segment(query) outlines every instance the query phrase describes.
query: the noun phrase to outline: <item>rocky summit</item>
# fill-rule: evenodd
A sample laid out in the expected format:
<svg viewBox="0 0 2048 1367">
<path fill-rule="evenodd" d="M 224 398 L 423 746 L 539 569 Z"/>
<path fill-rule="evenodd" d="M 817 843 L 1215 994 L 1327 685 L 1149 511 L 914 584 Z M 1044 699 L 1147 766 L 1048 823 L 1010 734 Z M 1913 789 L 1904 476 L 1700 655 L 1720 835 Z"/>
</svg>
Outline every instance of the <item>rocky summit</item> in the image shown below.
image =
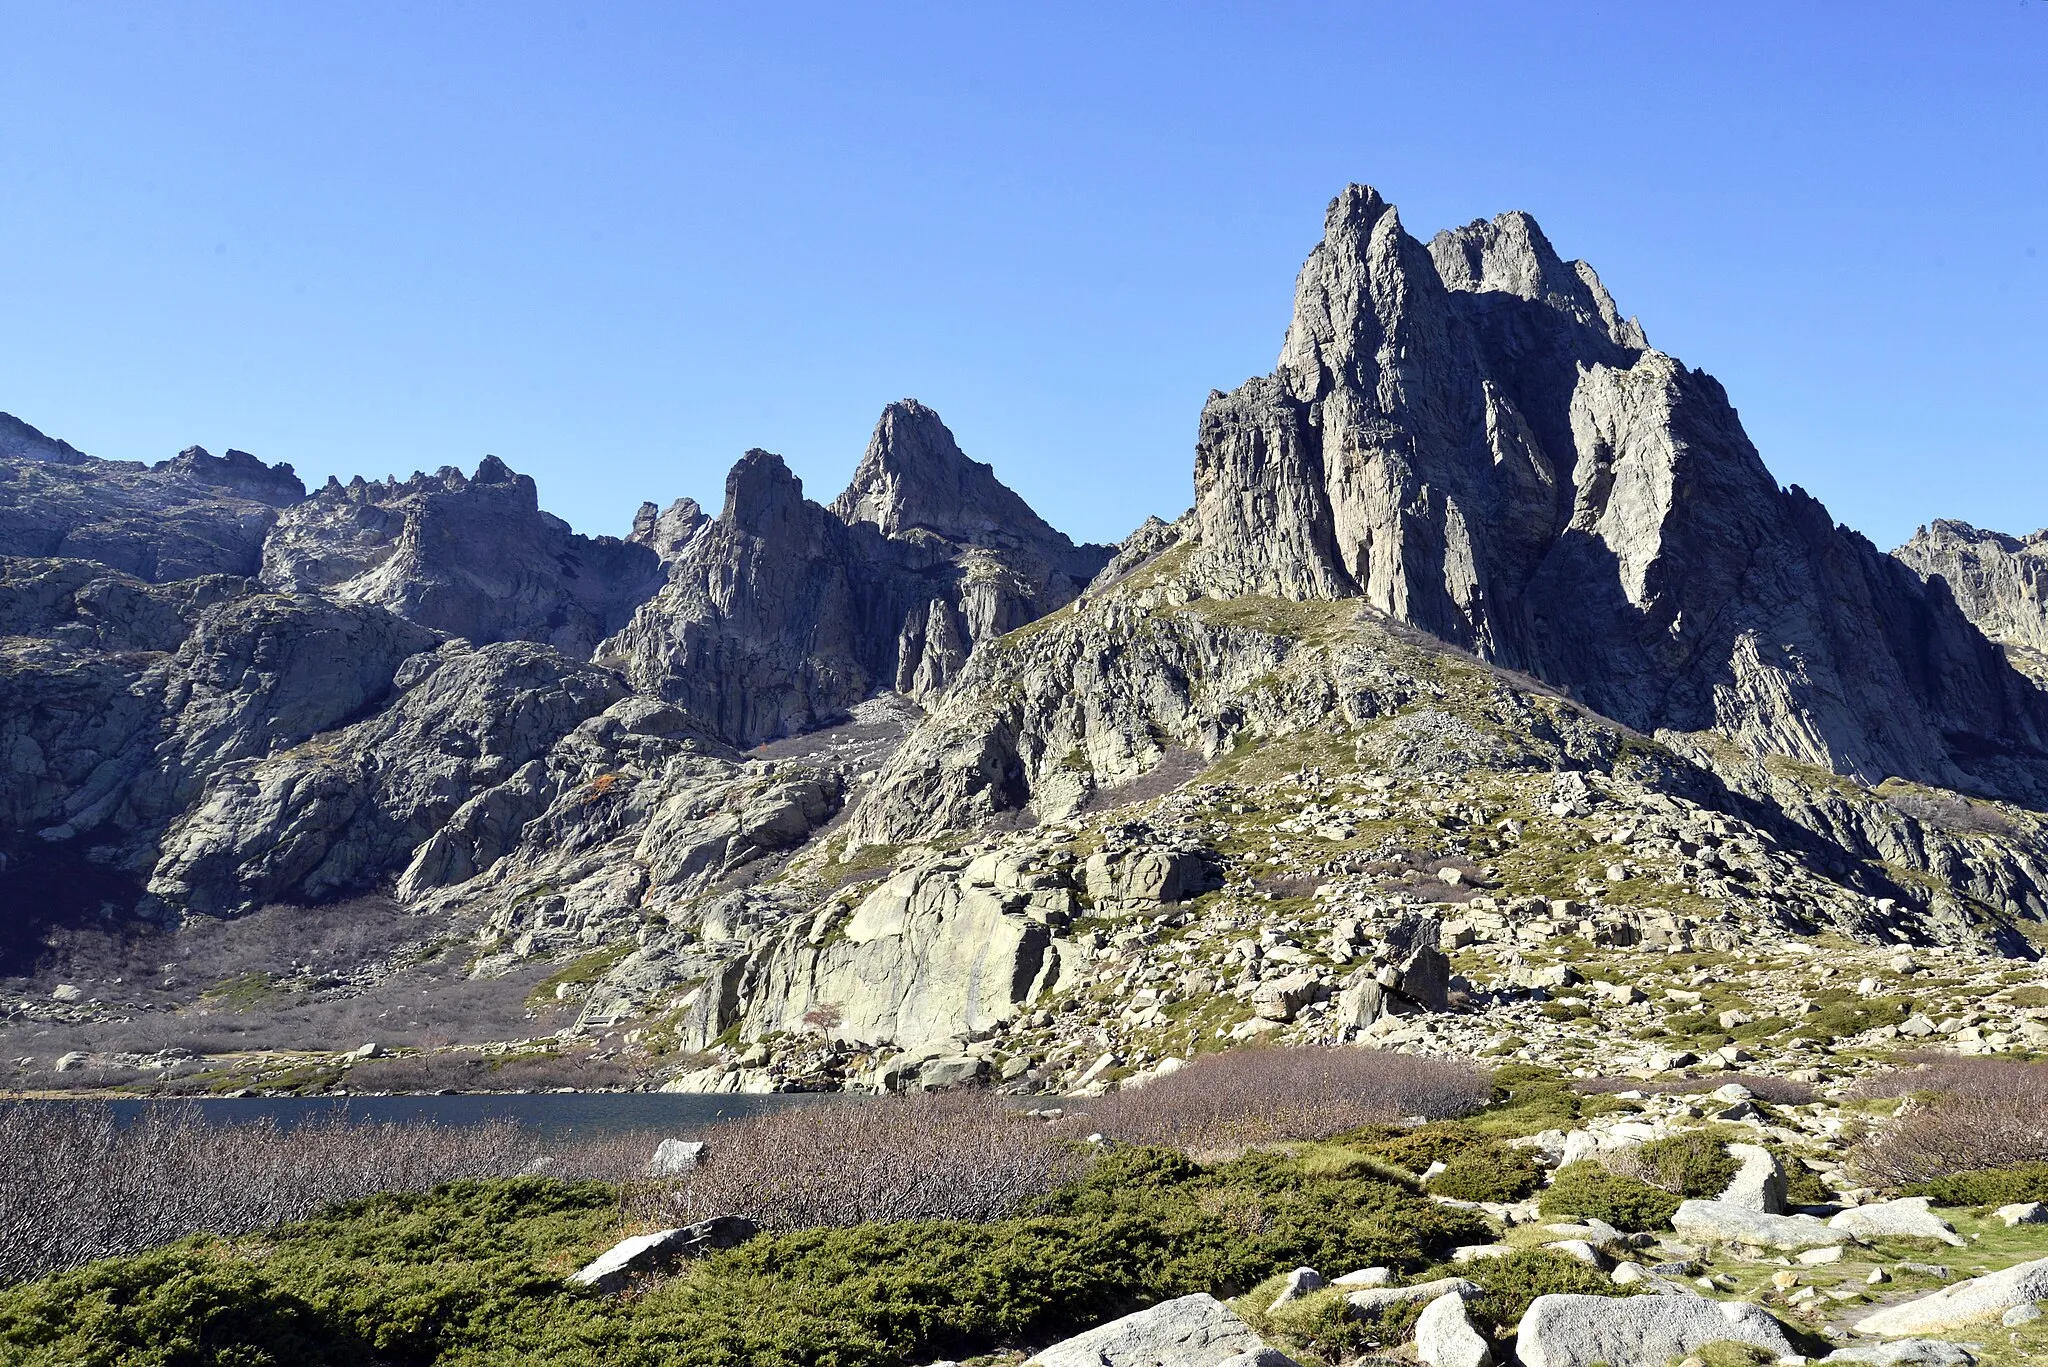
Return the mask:
<svg viewBox="0 0 2048 1367">
<path fill-rule="evenodd" d="M 1196 430 L 1192 507 L 1109 546 L 1078 545 L 1042 520 L 921 403 L 889 404 L 842 494 L 818 503 L 774 453 L 744 453 L 713 516 L 689 498 L 642 505 L 624 538 L 575 533 L 503 462 L 305 490 L 289 466 L 192 449 L 155 466 L 99 460 L 0 416 L 0 952 L 12 1086 L 147 1083 L 188 1089 L 442 1086 L 477 1059 L 568 1058 L 570 1083 L 723 1091 L 992 1087 L 1099 1095 L 1240 1042 L 1348 1042 L 1650 1077 L 1732 1070 L 1828 1083 L 1918 1041 L 1984 1054 L 2048 1049 L 2038 952 L 2048 941 L 2048 721 L 2039 543 L 1941 521 L 1889 556 L 1771 476 L 1718 382 L 1653 348 L 1585 263 L 1564 260 L 1524 213 L 1415 239 L 1378 192 L 1354 185 L 1331 203 L 1273 373 L 1208 399 Z"/>
</svg>

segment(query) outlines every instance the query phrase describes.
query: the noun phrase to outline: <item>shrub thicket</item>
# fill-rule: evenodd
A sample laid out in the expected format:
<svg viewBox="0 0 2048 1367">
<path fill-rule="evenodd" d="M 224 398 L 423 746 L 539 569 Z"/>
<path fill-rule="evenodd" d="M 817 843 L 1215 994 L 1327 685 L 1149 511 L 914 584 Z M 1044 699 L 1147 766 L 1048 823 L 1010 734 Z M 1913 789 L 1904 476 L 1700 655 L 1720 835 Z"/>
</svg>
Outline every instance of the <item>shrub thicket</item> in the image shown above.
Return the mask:
<svg viewBox="0 0 2048 1367">
<path fill-rule="evenodd" d="M 1947 1058 L 1918 1068 L 1890 1071 L 1867 1080 L 1857 1089 L 1860 1096 L 1910 1098 L 1895 1120 L 1871 1134 L 1853 1155 L 1854 1164 L 1873 1181 L 1886 1186 L 1905 1186 L 1950 1176 L 2048 1160 L 2048 1065 L 2002 1060 Z"/>
<path fill-rule="evenodd" d="M 1721 1140 L 1703 1132 L 1694 1131 L 1629 1147 L 1605 1158 L 1606 1165 L 1615 1172 L 1685 1198 L 1712 1199 L 1726 1190 L 1740 1168 Z"/>
<path fill-rule="evenodd" d="M 1352 1047 L 1246 1048 L 1202 1057 L 1167 1077 L 1090 1101 L 1081 1125 L 1125 1142 L 1168 1145 L 1195 1154 L 1220 1154 L 1275 1141 L 1321 1139 L 1362 1126 L 1416 1116 L 1435 1121 L 1465 1114 L 1485 1104 L 1490 1091 L 1484 1075 L 1468 1065 L 1452 1061 Z"/>
<path fill-rule="evenodd" d="M 1996 1169 L 1957 1173 L 1907 1185 L 1905 1194 L 1930 1197 L 1936 1204 L 1948 1206 L 1997 1206 L 2035 1201 L 2048 1201 L 2048 1163 L 2037 1162 Z"/>
<path fill-rule="evenodd" d="M 1456 1272 L 1477 1284 L 1483 1293 L 1468 1305 L 1475 1316 L 1502 1331 L 1511 1330 L 1538 1296 L 1550 1294 L 1631 1295 L 1625 1288 L 1617 1288 L 1606 1275 L 1574 1258 L 1547 1248 L 1520 1249 L 1499 1258 L 1483 1259 L 1459 1267 Z"/>
<path fill-rule="evenodd" d="M 1545 1169 L 1529 1151 L 1494 1143 L 1465 1149 L 1446 1160 L 1446 1168 L 1427 1183 L 1431 1192 L 1460 1200 L 1497 1202 L 1520 1201 L 1541 1187 Z"/>
<path fill-rule="evenodd" d="M 727 1122 L 707 1131 L 709 1161 L 679 1181 L 636 1183 L 627 1200 L 630 1213 L 660 1224 L 677 1225 L 720 1215 L 740 1215 L 777 1230 L 918 1219 L 993 1220 L 1013 1214 L 1029 1199 L 1045 1195 L 1077 1175 L 1083 1164 L 1080 1147 L 999 1098 L 977 1093 L 953 1093 L 805 1106 Z"/>
<path fill-rule="evenodd" d="M 282 1130 L 268 1120 L 225 1127 L 207 1124 L 194 1107 L 154 1105 L 130 1125 L 119 1125 L 105 1105 L 17 1103 L 0 1109 L 0 1285 L 101 1258 L 155 1247 L 194 1233 L 234 1234 L 308 1217 L 331 1202 L 359 1199 L 378 1192 L 421 1191 L 455 1179 L 516 1176 L 546 1154 L 560 1175 L 616 1178 L 645 1163 L 653 1140 L 644 1138 L 551 1149 L 509 1123 L 451 1127 L 428 1124 L 352 1124 L 341 1118 Z"/>
<path fill-rule="evenodd" d="M 1623 1231 L 1650 1231 L 1668 1229 L 1682 1198 L 1640 1180 L 1611 1171 L 1596 1161 L 1584 1160 L 1561 1167 L 1539 1200 L 1539 1212 L 1546 1218 L 1575 1217 L 1600 1219 Z"/>
<path fill-rule="evenodd" d="M 1005 1342 L 1049 1340 L 1160 1299 L 1200 1290 L 1232 1292 L 1294 1265 L 1419 1267 L 1485 1235 L 1483 1222 L 1374 1178 L 1320 1178 L 1283 1155 L 1262 1151 L 1207 1169 L 1170 1150 L 1130 1148 L 1103 1154 L 1086 1175 L 1006 1221 L 878 1223 L 764 1236 L 632 1297 L 602 1297 L 569 1288 L 562 1275 L 610 1241 L 616 1196 L 604 1187 L 536 1179 L 450 1185 L 431 1193 L 375 1197 L 231 1246 L 210 1238 L 75 1270 L 0 1294 L 0 1358 L 34 1367 L 81 1362 L 147 1362 L 153 1367 L 285 1363 L 363 1367 L 449 1360 L 650 1367 L 655 1364 L 866 1367 L 988 1352 Z"/>
</svg>

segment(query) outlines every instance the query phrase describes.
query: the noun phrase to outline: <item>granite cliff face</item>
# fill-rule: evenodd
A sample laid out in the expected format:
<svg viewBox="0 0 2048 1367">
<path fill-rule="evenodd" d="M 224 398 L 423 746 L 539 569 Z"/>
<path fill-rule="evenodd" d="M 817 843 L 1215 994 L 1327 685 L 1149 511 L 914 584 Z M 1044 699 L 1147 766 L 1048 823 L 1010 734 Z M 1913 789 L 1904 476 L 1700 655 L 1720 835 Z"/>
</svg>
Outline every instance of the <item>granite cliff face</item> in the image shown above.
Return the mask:
<svg viewBox="0 0 2048 1367">
<path fill-rule="evenodd" d="M 1800 491 L 1776 486 L 1716 381 L 1649 347 L 1637 325 L 1623 321 L 1590 267 L 1561 261 L 1529 217 L 1517 213 L 1417 241 L 1376 191 L 1355 185 L 1338 198 L 1297 285 L 1295 313 L 1275 373 L 1208 401 L 1196 449 L 1201 568 L 1219 593 L 1362 599 L 1375 608 L 1502 664 L 1530 672 L 1637 730 L 1721 731 L 1755 754 L 1775 753 L 1876 781 L 1890 776 L 2038 799 L 2048 792 L 2048 701 L 2017 676 L 1945 594 L 1931 591 Z"/>
<path fill-rule="evenodd" d="M 832 510 L 807 501 L 778 457 L 753 451 L 734 468 L 722 516 L 709 519 L 688 499 L 641 509 L 629 538 L 583 537 L 540 509 L 533 480 L 488 457 L 471 477 L 451 468 L 405 480 L 330 482 L 309 498 L 289 467 L 191 449 L 155 467 L 98 461 L 11 418 L 0 429 L 0 629 L 6 632 L 0 719 L 9 766 L 0 877 L 34 911 L 4 937 L 16 949 L 84 908 L 170 920 L 398 887 L 413 898 L 481 876 L 512 852 L 559 881 L 565 853 L 595 842 L 588 817 L 609 812 L 632 837 L 605 857 L 646 866 L 631 894 L 698 885 L 801 838 L 838 810 L 844 776 L 830 763 L 727 831 L 725 802 L 766 782 L 728 747 L 815 730 L 879 693 L 934 694 L 957 672 L 976 643 L 1068 602 L 1110 556 L 1110 548 L 1074 547 L 961 450 L 933 411 L 911 401 L 889 407 L 849 488 Z M 630 762 L 584 732 L 636 690 Z M 593 782 L 601 802 L 573 796 Z"/>
<path fill-rule="evenodd" d="M 1911 540 L 1891 553 L 1925 580 L 1940 580 L 1959 608 L 1987 637 L 2019 653 L 2017 662 L 2038 678 L 2048 669 L 2048 530 L 2017 537 L 1980 529 L 1959 521 L 1940 519 L 1919 529 Z"/>
</svg>

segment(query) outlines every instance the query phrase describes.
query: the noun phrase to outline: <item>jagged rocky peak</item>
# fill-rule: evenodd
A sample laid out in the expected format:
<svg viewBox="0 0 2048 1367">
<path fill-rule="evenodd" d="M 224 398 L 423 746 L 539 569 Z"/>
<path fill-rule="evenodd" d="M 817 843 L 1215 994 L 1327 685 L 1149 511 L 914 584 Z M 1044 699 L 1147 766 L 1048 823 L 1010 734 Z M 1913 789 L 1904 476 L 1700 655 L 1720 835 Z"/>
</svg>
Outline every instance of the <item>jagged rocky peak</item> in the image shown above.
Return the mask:
<svg viewBox="0 0 2048 1367">
<path fill-rule="evenodd" d="M 289 462 L 269 465 L 250 453 L 230 448 L 222 457 L 214 457 L 205 448 L 195 445 L 184 449 L 173 459 L 159 463 L 154 469 L 195 482 L 219 486 L 242 496 L 282 508 L 303 500 L 307 492 Z"/>
<path fill-rule="evenodd" d="M 1462 228 L 1441 230 L 1429 243 L 1429 252 L 1445 285 L 1453 290 L 1477 293 L 1498 292 L 1537 302 L 1573 316 L 1582 324 L 1605 331 L 1616 344 L 1640 351 L 1649 345 L 1637 320 L 1621 318 L 1613 299 L 1591 266 L 1582 260 L 1563 261 L 1530 214 L 1512 210 L 1489 221 L 1478 219 Z"/>
<path fill-rule="evenodd" d="M 578 658 L 588 658 L 598 641 L 621 626 L 659 583 L 659 561 L 651 548 L 613 538 L 581 536 L 539 506 L 535 483 L 494 456 L 486 456 L 471 477 L 452 467 L 402 480 L 329 482 L 320 491 L 283 513 L 264 546 L 261 578 L 267 588 L 287 592 L 325 591 L 343 600 L 376 604 L 417 623 L 477 642 L 525 640 L 550 644 Z"/>
<path fill-rule="evenodd" d="M 71 465 L 87 464 L 92 458 L 64 441 L 50 437 L 33 426 L 10 414 L 0 412 L 0 458 L 39 461 Z"/>
<path fill-rule="evenodd" d="M 2004 644 L 2034 652 L 2048 652 L 2048 529 L 2019 537 L 1982 529 L 1961 521 L 1942 519 L 1917 529 L 1915 536 L 1892 553 L 1924 579 L 1941 578 L 1961 609 L 1987 636 Z"/>
<path fill-rule="evenodd" d="M 674 515 L 665 587 L 600 654 L 623 661 L 637 686 L 684 708 L 728 742 L 746 745 L 827 725 L 879 690 L 927 697 L 954 678 L 975 645 L 1067 604 L 1109 560 L 1114 548 L 1078 545 L 1048 526 L 986 466 L 967 459 L 935 411 L 909 400 L 886 409 L 850 486 L 829 509 L 804 497 L 802 484 L 777 454 L 751 449 L 730 471 L 720 515 L 699 525 L 695 504 Z M 670 514 L 654 516 L 650 506 L 636 520 L 635 540 L 655 545 Z"/>
<path fill-rule="evenodd" d="M 626 541 L 651 548 L 664 564 L 681 557 L 693 537 L 711 520 L 693 498 L 678 498 L 665 509 L 651 501 L 641 503 Z"/>
<path fill-rule="evenodd" d="M 967 458 L 938 414 L 912 398 L 886 406 L 849 486 L 832 505 L 833 512 L 845 523 L 869 523 L 889 537 L 921 530 L 973 546 L 1033 543 L 1068 548 L 1072 543 L 1040 518 L 1020 496 L 996 479 L 992 466 Z"/>
<path fill-rule="evenodd" d="M 1589 270 L 1562 260 L 1527 215 L 1508 215 L 1418 243 L 1376 191 L 1355 185 L 1337 198 L 1297 283 L 1295 310 L 1275 373 L 1211 398 L 1201 418 L 1196 469 L 1199 572 L 1212 591 L 1305 599 L 1363 597 L 1371 606 L 1500 663 L 1530 672 L 1638 730 L 1724 731 L 1754 753 L 1777 753 L 1876 780 L 1890 775 L 2019 795 L 2048 795 L 2048 710 L 1944 595 L 1933 593 L 1799 491 L 1778 488 L 1717 381 L 1645 345 Z"/>
</svg>

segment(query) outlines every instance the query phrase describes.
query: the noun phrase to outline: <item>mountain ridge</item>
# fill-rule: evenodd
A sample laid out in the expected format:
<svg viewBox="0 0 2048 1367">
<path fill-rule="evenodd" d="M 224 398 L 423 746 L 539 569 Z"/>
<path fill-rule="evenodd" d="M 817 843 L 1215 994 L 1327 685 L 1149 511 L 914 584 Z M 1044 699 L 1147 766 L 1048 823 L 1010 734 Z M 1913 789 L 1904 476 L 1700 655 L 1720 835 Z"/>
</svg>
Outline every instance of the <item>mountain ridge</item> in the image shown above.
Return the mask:
<svg viewBox="0 0 2048 1367">
<path fill-rule="evenodd" d="M 2031 960 L 2048 941 L 2048 699 L 1988 636 L 2032 590 L 2030 544 L 1946 524 L 1890 557 L 1772 478 L 1717 381 L 1654 349 L 1585 263 L 1565 259 L 1521 212 L 1414 239 L 1376 190 L 1354 185 L 1331 202 L 1273 372 L 1208 398 L 1197 426 L 1192 509 L 1109 546 L 1077 545 L 1043 520 L 915 399 L 887 404 L 844 490 L 819 503 L 775 453 L 750 449 L 731 468 L 715 515 L 688 499 L 640 506 L 628 537 L 585 537 L 541 509 L 533 481 L 500 463 L 304 490 L 289 467 L 192 449 L 156 466 L 75 460 L 33 428 L 33 452 L 0 458 L 0 743 L 15 762 L 0 786 L 1 951 L 24 983 L 82 926 L 148 939 L 366 900 L 410 925 L 468 991 L 509 993 L 536 1046 L 666 1058 L 668 1085 L 703 1090 L 934 1085 L 974 1079 L 1033 1091 L 1095 1086 L 1221 1041 L 1385 1041 L 1428 1050 L 1581 1049 L 1539 1009 L 1576 977 L 1647 970 L 1641 956 L 1809 952 L 1820 936 L 1866 957 L 1906 942 L 1989 963 Z M 327 988 L 296 962 L 265 968 L 292 998 L 368 1001 L 410 979 L 401 955 Z M 102 1016 L 15 993 L 11 1009 L 38 1030 L 95 1029 Z M 1625 1032 L 1597 1045 L 1634 1069 L 1683 1053 Z M 1789 1034 L 1762 1063 L 1807 1072 L 1813 1062 Z M 1872 1038 L 1826 1053 L 1853 1068 Z"/>
</svg>

